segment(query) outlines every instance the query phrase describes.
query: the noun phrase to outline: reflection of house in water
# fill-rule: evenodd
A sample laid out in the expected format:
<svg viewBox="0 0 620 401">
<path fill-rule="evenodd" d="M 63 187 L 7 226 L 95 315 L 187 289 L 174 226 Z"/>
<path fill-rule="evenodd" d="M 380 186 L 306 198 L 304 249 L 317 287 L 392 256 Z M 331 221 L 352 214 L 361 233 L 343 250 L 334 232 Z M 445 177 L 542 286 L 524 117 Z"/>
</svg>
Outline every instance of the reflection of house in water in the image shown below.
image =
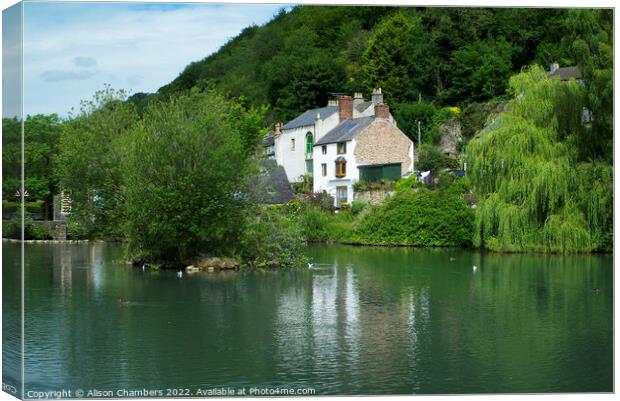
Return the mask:
<svg viewBox="0 0 620 401">
<path fill-rule="evenodd" d="M 95 290 L 99 289 L 102 284 L 103 278 L 102 244 L 95 243 L 86 245 L 76 246 L 61 245 L 53 249 L 54 266 L 60 266 L 53 271 L 54 281 L 58 280 L 63 291 L 67 290 L 71 290 L 74 279 L 85 280 L 87 289 L 92 286 Z"/>
<path fill-rule="evenodd" d="M 279 358 L 284 358 L 281 366 L 290 366 L 287 361 L 297 361 L 299 368 L 323 375 L 336 377 L 349 376 L 350 391 L 360 390 L 370 382 L 379 384 L 392 385 L 396 388 L 402 384 L 394 382 L 393 370 L 386 372 L 385 366 L 395 366 L 407 371 L 415 367 L 418 359 L 417 348 L 418 333 L 429 330 L 430 317 L 428 288 L 405 283 L 400 292 L 394 294 L 385 284 L 373 280 L 371 271 L 366 269 L 361 270 L 351 265 L 343 266 L 334 261 L 333 265 L 317 265 L 312 271 L 308 271 L 308 285 L 304 291 L 296 287 L 287 288 L 279 297 L 277 322 Z M 361 371 L 367 372 L 369 365 L 376 374 L 371 377 L 361 377 Z M 369 297 L 365 296 L 366 290 L 374 294 Z M 313 356 L 309 361 L 307 355 Z"/>
</svg>

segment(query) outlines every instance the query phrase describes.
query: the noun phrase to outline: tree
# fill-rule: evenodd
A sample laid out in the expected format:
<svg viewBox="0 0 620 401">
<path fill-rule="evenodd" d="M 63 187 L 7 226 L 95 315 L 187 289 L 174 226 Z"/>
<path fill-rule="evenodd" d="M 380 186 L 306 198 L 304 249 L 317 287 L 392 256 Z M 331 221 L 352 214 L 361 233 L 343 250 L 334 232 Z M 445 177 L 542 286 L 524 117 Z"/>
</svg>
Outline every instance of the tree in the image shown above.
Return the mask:
<svg viewBox="0 0 620 401">
<path fill-rule="evenodd" d="M 71 214 L 69 221 L 74 230 L 87 237 L 107 236 L 116 237 L 122 236 L 122 225 L 124 218 L 122 206 L 123 202 L 120 190 L 125 172 L 121 168 L 121 153 L 124 145 L 123 136 L 137 121 L 138 117 L 133 102 L 126 102 L 126 93 L 108 87 L 96 93 L 91 101 L 84 101 L 78 114 L 69 119 L 63 127 L 59 147 L 59 154 L 55 163 L 61 189 L 66 191 L 70 195 L 72 202 Z"/>
<path fill-rule="evenodd" d="M 124 173 L 123 195 L 127 222 L 126 227 L 130 250 L 135 258 L 174 266 L 202 252 L 213 254 L 232 253 L 236 251 L 251 201 L 248 197 L 249 178 L 254 168 L 246 143 L 244 130 L 258 131 L 259 127 L 249 127 L 247 122 L 256 121 L 252 116 L 239 125 L 238 119 L 244 112 L 240 105 L 227 101 L 217 93 L 194 90 L 189 94 L 173 97 L 168 101 L 153 101 L 147 107 L 143 118 L 126 137 L 122 166 Z"/>
<path fill-rule="evenodd" d="M 46 115 L 39 114 L 32 116 L 27 116 L 24 122 L 24 188 L 27 192 L 27 201 L 45 201 L 48 207 L 48 212 L 51 212 L 52 195 L 57 192 L 57 181 L 53 169 L 53 159 L 56 155 L 60 134 L 61 121 L 56 114 Z M 3 200 L 15 198 L 22 185 L 21 176 L 21 122 L 14 117 L 13 119 L 3 119 Z"/>
<path fill-rule="evenodd" d="M 445 163 L 445 157 L 441 153 L 436 147 L 429 144 L 422 144 L 418 152 L 418 159 L 416 162 L 416 168 L 420 171 L 430 171 L 436 173 L 440 168 L 444 167 Z"/>
<path fill-rule="evenodd" d="M 566 82 L 548 78 L 541 67 L 535 67 L 510 79 L 510 92 L 516 96 L 506 106 L 506 110 L 469 143 L 467 157 L 469 173 L 479 201 L 476 213 L 475 245 L 503 251 L 520 251 L 581 252 L 611 248 L 613 212 L 612 166 L 598 163 L 579 163 L 573 139 L 580 124 L 580 112 L 583 105 L 574 100 L 583 99 L 584 88 L 573 80 Z"/>
<path fill-rule="evenodd" d="M 445 96 L 446 100 L 461 101 L 465 99 L 477 100 L 490 98 L 503 93 L 507 84 L 512 68 L 511 60 L 513 51 L 512 46 L 501 38 L 497 40 L 474 41 L 453 52 L 451 60 L 452 70 L 450 81 L 450 87 Z"/>
<path fill-rule="evenodd" d="M 399 128 L 413 141 L 418 144 L 418 120 L 420 123 L 420 130 L 422 143 L 434 143 L 438 136 L 438 132 L 435 121 L 435 118 L 438 111 L 436 107 L 430 102 L 422 101 L 423 102 L 400 103 L 395 104 L 393 108 L 394 117 L 398 123 Z"/>
<path fill-rule="evenodd" d="M 386 94 L 386 98 L 391 101 L 400 101 L 416 99 L 419 93 L 430 93 L 430 83 L 433 77 L 432 65 L 435 54 L 435 49 L 427 38 L 419 17 L 408 17 L 400 12 L 396 12 L 379 24 L 369 42 L 363 57 L 364 63 L 362 70 L 364 77 L 364 84 L 369 91 L 380 86 Z"/>
</svg>

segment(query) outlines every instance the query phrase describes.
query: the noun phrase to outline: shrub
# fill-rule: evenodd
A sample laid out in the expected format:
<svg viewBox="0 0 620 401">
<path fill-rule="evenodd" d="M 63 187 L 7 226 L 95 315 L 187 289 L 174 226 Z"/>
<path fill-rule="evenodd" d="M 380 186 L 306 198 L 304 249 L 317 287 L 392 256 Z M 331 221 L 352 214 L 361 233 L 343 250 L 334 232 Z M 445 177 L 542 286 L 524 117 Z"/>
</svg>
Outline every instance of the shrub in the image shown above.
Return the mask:
<svg viewBox="0 0 620 401">
<path fill-rule="evenodd" d="M 334 198 L 326 192 L 322 192 L 318 193 L 312 193 L 307 196 L 303 198 L 303 207 L 315 207 L 321 210 L 326 211 L 333 211 L 334 207 Z"/>
<path fill-rule="evenodd" d="M 354 200 L 351 205 L 350 212 L 355 216 L 359 215 L 359 213 L 366 208 L 366 206 L 370 203 L 366 200 Z"/>
<path fill-rule="evenodd" d="M 395 183 L 394 189 L 397 191 L 402 191 L 411 189 L 415 188 L 419 188 L 424 186 L 424 183 L 417 179 L 419 178 L 415 175 L 413 174 L 408 177 L 400 180 Z"/>
<path fill-rule="evenodd" d="M 444 157 L 438 149 L 434 146 L 427 144 L 423 144 L 420 148 L 418 152 L 418 159 L 416 163 L 416 168 L 420 171 L 427 171 L 436 172 L 444 166 Z"/>
<path fill-rule="evenodd" d="M 351 240 L 362 244 L 381 245 L 447 246 L 470 246 L 472 241 L 474 214 L 472 209 L 467 206 L 460 195 L 448 190 L 436 190 L 420 189 L 418 192 L 406 191 L 398 192 L 382 204 L 373 208 L 367 213 L 363 214 L 355 225 Z"/>
<path fill-rule="evenodd" d="M 283 268 L 299 266 L 304 263 L 303 248 L 305 244 L 300 228 L 295 221 L 287 218 L 280 208 L 266 207 L 258 211 L 255 215 L 248 217 L 241 240 L 241 255 L 252 267 L 268 267 L 272 268 L 279 267 Z"/>
</svg>

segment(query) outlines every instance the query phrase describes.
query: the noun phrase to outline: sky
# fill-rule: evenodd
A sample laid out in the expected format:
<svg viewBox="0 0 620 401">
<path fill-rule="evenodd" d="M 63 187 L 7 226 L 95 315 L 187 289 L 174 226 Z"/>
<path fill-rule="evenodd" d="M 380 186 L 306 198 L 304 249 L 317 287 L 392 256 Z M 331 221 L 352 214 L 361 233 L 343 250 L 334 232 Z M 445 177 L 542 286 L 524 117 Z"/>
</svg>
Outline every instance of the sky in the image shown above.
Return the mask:
<svg viewBox="0 0 620 401">
<path fill-rule="evenodd" d="M 152 92 L 173 80 L 190 62 L 200 60 L 212 53 L 251 24 L 261 25 L 269 21 L 284 5 L 237 4 L 95 3 L 25 2 L 24 7 L 23 51 L 24 69 L 24 114 L 55 113 L 65 118 L 72 109 L 77 112 L 81 100 L 91 99 L 94 93 L 109 84 L 116 89 L 125 89 L 131 93 Z M 9 101 L 3 111 L 4 116 L 10 115 L 15 107 Z M 3 27 L 8 24 L 5 17 Z"/>
</svg>

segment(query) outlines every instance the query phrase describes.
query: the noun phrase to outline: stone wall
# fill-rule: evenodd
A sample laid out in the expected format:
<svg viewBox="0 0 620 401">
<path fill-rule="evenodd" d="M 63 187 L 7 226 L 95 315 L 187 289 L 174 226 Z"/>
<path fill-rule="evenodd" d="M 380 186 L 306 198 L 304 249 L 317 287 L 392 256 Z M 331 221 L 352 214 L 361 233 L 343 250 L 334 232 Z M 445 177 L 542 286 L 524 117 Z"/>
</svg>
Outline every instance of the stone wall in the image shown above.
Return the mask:
<svg viewBox="0 0 620 401">
<path fill-rule="evenodd" d="M 385 119 L 377 119 L 356 137 L 355 156 L 357 165 L 373 165 L 380 164 L 401 163 L 401 174 L 405 174 L 409 171 L 412 161 L 410 155 L 411 140 L 399 129 L 394 125 Z"/>
<path fill-rule="evenodd" d="M 381 203 L 389 196 L 391 191 L 387 190 L 369 190 L 367 191 L 356 191 L 354 194 L 354 200 L 365 200 L 372 204 L 377 204 Z"/>
</svg>

